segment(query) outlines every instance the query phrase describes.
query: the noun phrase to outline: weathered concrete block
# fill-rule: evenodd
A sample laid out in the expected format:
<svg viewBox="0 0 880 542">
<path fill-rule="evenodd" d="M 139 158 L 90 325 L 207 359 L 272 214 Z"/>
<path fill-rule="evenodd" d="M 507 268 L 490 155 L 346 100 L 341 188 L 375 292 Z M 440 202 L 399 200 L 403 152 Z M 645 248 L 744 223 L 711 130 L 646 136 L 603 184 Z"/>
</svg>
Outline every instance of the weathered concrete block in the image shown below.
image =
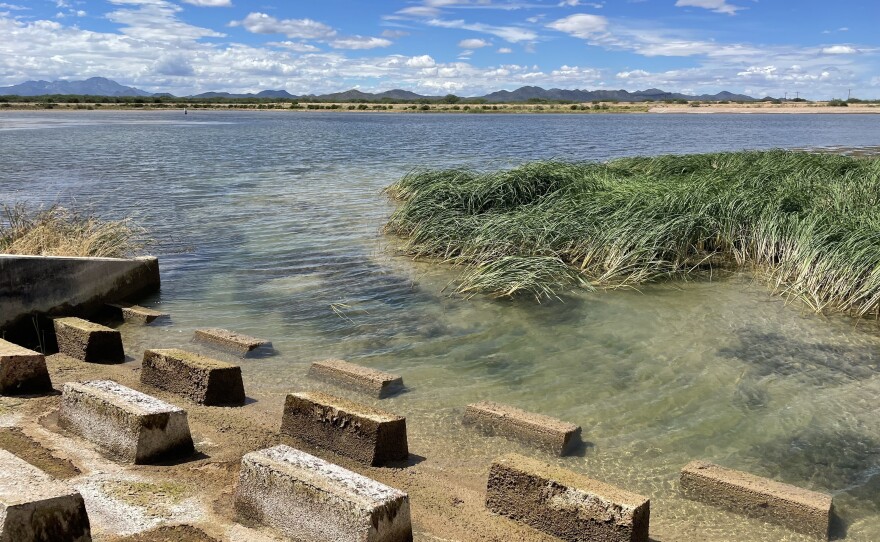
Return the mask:
<svg viewBox="0 0 880 542">
<path fill-rule="evenodd" d="M 97 445 L 110 455 L 125 461 L 140 464 L 155 462 L 162 459 L 190 455 L 194 450 L 186 411 L 155 398 L 109 380 L 69 383 L 64 385 L 59 418 L 59 426 L 78 434 Z"/>
<path fill-rule="evenodd" d="M 650 504 L 647 498 L 554 466 L 515 454 L 510 454 L 495 460 L 490 470 L 487 489 L 487 507 L 494 512 L 527 524 L 539 530 L 567 541 L 588 542 L 648 542 Z"/>
<path fill-rule="evenodd" d="M 44 356 L 39 353 L 0 339 L 0 395 L 42 393 L 51 391 L 52 387 Z"/>
<path fill-rule="evenodd" d="M 228 350 L 244 355 L 262 346 L 267 346 L 271 344 L 269 341 L 234 332 L 228 330 L 213 328 L 207 329 L 199 329 L 194 332 L 194 338 L 196 340 L 221 349 Z"/>
<path fill-rule="evenodd" d="M 579 426 L 540 414 L 528 412 L 512 406 L 487 401 L 483 401 L 466 406 L 463 423 L 474 425 L 491 434 L 495 434 L 534 444 L 563 456 L 572 445 L 579 442 L 581 430 Z"/>
<path fill-rule="evenodd" d="M 387 397 L 403 390 L 403 380 L 400 376 L 360 366 L 339 359 L 329 359 L 315 362 L 310 366 L 309 375 L 347 388 L 363 392 L 374 396 L 378 398 Z"/>
<path fill-rule="evenodd" d="M 0 450 L 0 542 L 91 542 L 89 521 L 83 498 L 78 492 L 14 455 L 5 450 Z"/>
<path fill-rule="evenodd" d="M 120 331 L 75 317 L 54 319 L 54 325 L 59 351 L 64 354 L 83 361 L 97 363 L 119 363 L 125 361 L 125 357 Z"/>
<path fill-rule="evenodd" d="M 145 350 L 141 372 L 141 382 L 180 395 L 200 404 L 209 405 L 244 405 L 245 395 L 240 367 L 228 363 L 178 349 Z"/>
<path fill-rule="evenodd" d="M 705 461 L 692 461 L 681 470 L 680 487 L 683 495 L 691 499 L 722 507 L 734 512 L 782 525 L 801 533 L 828 539 L 832 510 L 832 500 L 831 496 L 738 471 L 724 468 Z"/>
<path fill-rule="evenodd" d="M 317 447 L 327 449 L 369 465 L 378 465 L 391 461 L 408 459 L 408 448 L 405 418 L 388 412 L 342 399 L 328 394 L 313 392 L 288 394 L 282 420 L 281 432 L 303 440 Z"/>
<path fill-rule="evenodd" d="M 152 323 L 156 319 L 169 316 L 168 314 L 158 311 L 137 305 L 123 304 L 108 304 L 107 307 L 119 318 L 127 322 L 146 324 Z"/>
<path fill-rule="evenodd" d="M 235 505 L 239 521 L 248 524 L 267 525 L 294 539 L 315 542 L 408 542 L 413 540 L 408 497 L 405 493 L 285 445 L 278 446 L 246 454 L 242 460 L 239 484 L 235 496 Z"/>
</svg>

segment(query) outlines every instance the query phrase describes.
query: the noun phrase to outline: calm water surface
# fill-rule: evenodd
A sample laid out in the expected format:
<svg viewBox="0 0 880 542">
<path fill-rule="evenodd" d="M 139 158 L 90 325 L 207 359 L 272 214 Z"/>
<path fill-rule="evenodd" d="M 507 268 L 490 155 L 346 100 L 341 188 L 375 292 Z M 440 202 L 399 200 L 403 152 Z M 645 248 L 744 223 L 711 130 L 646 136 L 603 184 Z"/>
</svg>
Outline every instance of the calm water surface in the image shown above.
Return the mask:
<svg viewBox="0 0 880 542">
<path fill-rule="evenodd" d="M 778 147 L 873 146 L 880 144 L 880 117 L 853 115 L 495 115 L 438 115 L 241 112 L 14 112 L 0 115 L 0 202 L 78 203 L 106 216 L 133 215 L 159 242 L 163 276 L 163 291 L 146 303 L 173 313 L 172 324 L 146 328 L 123 326 L 130 355 L 146 347 L 186 346 L 196 327 L 225 327 L 273 340 L 277 355 L 243 362 L 248 393 L 268 415 L 278 416 L 283 394 L 294 389 L 332 389 L 305 378 L 310 361 L 335 356 L 404 375 L 410 391 L 381 404 L 408 417 L 412 451 L 466 476 L 483 476 L 492 457 L 506 451 L 536 452 L 501 439 L 478 437 L 458 424 L 465 404 L 484 399 L 509 403 L 581 424 L 587 444 L 578 456 L 547 460 L 652 497 L 652 535 L 659 541 L 809 540 L 786 531 L 678 498 L 677 470 L 692 459 L 701 458 L 833 494 L 841 519 L 834 536 L 863 542 L 880 540 L 880 334 L 876 324 L 816 316 L 782 301 L 746 277 L 645 287 L 639 291 L 569 295 L 563 304 L 453 299 L 443 292 L 454 275 L 450 270 L 397 258 L 379 230 L 392 208 L 380 190 L 414 166 L 502 167 L 533 159 L 603 160 L 619 156 Z"/>
</svg>

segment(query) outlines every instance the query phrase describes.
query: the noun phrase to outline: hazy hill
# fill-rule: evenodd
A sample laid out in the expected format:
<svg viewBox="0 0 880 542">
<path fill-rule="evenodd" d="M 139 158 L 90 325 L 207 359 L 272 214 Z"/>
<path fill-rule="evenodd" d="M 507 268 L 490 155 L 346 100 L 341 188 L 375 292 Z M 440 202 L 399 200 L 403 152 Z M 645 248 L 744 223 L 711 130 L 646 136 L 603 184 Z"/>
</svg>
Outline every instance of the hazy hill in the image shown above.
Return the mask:
<svg viewBox="0 0 880 542">
<path fill-rule="evenodd" d="M 38 96 L 56 94 L 69 95 L 73 94 L 82 95 L 109 96 L 152 96 L 152 94 L 136 88 L 121 85 L 111 80 L 101 77 L 94 77 L 81 81 L 31 81 L 7 87 L 0 87 L 0 95 Z"/>
</svg>

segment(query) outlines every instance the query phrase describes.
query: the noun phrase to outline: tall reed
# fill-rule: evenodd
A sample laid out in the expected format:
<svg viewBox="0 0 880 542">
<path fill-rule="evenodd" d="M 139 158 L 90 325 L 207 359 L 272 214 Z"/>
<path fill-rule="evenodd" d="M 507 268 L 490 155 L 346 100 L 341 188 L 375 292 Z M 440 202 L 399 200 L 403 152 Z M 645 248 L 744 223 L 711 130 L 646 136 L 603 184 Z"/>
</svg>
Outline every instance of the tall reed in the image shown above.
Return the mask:
<svg viewBox="0 0 880 542">
<path fill-rule="evenodd" d="M 604 288 L 634 287 L 647 282 L 693 276 L 714 268 L 748 270 L 767 280 L 778 293 L 800 298 L 818 312 L 844 311 L 859 316 L 880 314 L 880 161 L 812 153 L 777 150 L 694 155 L 629 158 L 602 163 L 537 162 L 502 171 L 482 172 L 461 169 L 412 171 L 386 189 L 400 203 L 385 229 L 404 238 L 403 252 L 417 258 L 430 258 L 464 267 L 456 289 L 463 294 L 487 293 L 498 297 L 528 293 L 542 300 L 571 287 Z"/>
</svg>

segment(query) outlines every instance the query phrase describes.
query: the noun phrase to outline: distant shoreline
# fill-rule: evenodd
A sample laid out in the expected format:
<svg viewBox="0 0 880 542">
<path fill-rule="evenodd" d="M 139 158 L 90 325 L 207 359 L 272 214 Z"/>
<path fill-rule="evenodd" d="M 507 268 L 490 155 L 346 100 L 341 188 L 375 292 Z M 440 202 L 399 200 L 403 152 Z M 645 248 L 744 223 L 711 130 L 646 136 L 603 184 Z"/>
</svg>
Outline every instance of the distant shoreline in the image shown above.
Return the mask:
<svg viewBox="0 0 880 542">
<path fill-rule="evenodd" d="M 282 111 L 292 113 L 330 112 L 367 114 L 374 113 L 473 114 L 880 114 L 880 104 L 851 104 L 845 107 L 831 106 L 824 102 L 774 104 L 765 102 L 727 104 L 709 103 L 670 104 L 652 102 L 560 104 L 533 104 L 529 103 L 453 105 L 447 104 L 376 104 L 354 103 L 299 103 L 294 106 L 287 102 L 252 104 L 227 104 L 207 103 L 203 104 L 105 103 L 54 103 L 49 106 L 42 102 L 0 103 L 0 113 L 8 111 L 181 111 L 185 109 L 189 112 L 208 111 Z"/>
</svg>

